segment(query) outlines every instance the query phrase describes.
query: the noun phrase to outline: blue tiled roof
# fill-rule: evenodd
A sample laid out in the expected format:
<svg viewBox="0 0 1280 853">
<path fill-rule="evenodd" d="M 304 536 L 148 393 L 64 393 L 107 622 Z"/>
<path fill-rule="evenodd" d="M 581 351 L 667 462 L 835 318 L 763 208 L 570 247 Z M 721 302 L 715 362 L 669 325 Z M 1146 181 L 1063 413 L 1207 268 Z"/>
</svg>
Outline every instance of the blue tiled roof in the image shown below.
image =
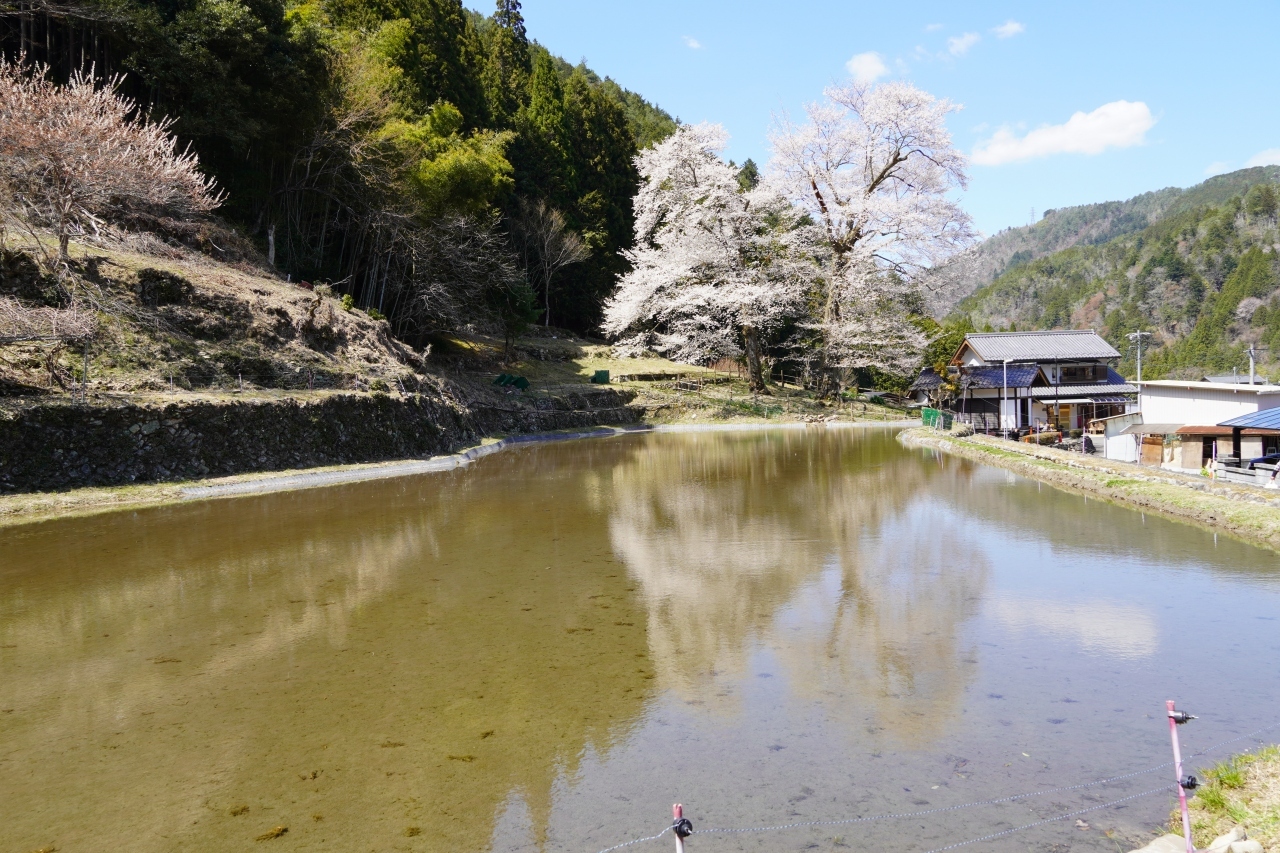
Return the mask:
<svg viewBox="0 0 1280 853">
<path fill-rule="evenodd" d="M 1007 371 L 1007 383 L 1004 365 L 992 365 L 977 367 L 963 368 L 962 386 L 966 388 L 1024 388 L 1032 386 L 1040 368 L 1036 365 L 1009 364 Z"/>
<path fill-rule="evenodd" d="M 931 390 L 943 385 L 943 378 L 931 368 L 924 368 L 920 375 L 910 387 L 909 390 Z"/>
</svg>

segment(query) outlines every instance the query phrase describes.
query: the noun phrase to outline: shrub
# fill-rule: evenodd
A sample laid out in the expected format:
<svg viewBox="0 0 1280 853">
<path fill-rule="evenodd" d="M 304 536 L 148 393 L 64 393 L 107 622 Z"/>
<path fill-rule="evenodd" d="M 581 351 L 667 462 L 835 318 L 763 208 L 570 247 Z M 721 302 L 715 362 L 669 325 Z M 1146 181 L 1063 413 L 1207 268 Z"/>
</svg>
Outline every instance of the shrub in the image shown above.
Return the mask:
<svg viewBox="0 0 1280 853">
<path fill-rule="evenodd" d="M 345 294 L 342 296 L 341 303 L 342 309 L 347 312 L 351 312 L 354 308 L 354 297 L 350 294 Z"/>
</svg>

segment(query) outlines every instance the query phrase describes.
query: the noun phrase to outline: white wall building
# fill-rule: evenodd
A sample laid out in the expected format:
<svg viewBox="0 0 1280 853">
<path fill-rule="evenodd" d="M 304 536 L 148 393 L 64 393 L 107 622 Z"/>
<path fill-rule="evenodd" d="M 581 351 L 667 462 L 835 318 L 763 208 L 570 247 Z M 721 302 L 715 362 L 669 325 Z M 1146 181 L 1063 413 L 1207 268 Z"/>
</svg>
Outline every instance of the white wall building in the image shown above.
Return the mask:
<svg viewBox="0 0 1280 853">
<path fill-rule="evenodd" d="M 1142 461 L 1184 471 L 1198 471 L 1209 466 L 1211 459 L 1235 458 L 1246 461 L 1280 449 L 1280 436 L 1273 431 L 1250 429 L 1237 432 L 1217 425 L 1233 418 L 1280 406 L 1280 386 L 1196 381 L 1160 380 L 1139 383 L 1139 406 L 1143 423 L 1126 428 L 1135 442 L 1135 451 L 1143 456 Z M 1164 446 L 1159 461 L 1146 459 L 1146 445 L 1153 441 Z"/>
<path fill-rule="evenodd" d="M 1145 424 L 1215 425 L 1232 418 L 1280 405 L 1280 386 L 1206 382 L 1161 380 L 1137 383 L 1139 387 L 1139 407 Z"/>
</svg>

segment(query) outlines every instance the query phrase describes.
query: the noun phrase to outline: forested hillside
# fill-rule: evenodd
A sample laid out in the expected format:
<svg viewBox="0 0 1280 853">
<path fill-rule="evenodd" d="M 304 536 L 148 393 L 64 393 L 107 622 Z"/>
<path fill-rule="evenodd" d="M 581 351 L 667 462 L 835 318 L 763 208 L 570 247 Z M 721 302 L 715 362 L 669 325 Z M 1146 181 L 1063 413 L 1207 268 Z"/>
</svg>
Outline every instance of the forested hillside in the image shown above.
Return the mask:
<svg viewBox="0 0 1280 853">
<path fill-rule="evenodd" d="M 618 252 L 631 244 L 635 154 L 676 129 L 671 116 L 616 83 L 551 55 L 527 35 L 518 0 L 500 0 L 490 18 L 465 10 L 458 0 L 0 0 L 0 46 L 6 59 L 48 65 L 50 77 L 63 82 L 82 69 L 105 81 L 119 76 L 121 92 L 140 101 L 154 117 L 171 116 L 179 139 L 190 146 L 227 196 L 217 214 L 293 281 L 323 282 L 354 297 L 355 305 L 388 315 L 398 336 L 418 344 L 436 329 L 476 323 L 510 327 L 538 319 L 586 332 L 598 327 L 601 304 L 624 265 Z M 140 224 L 234 261 L 218 232 L 178 222 L 153 221 Z"/>
<path fill-rule="evenodd" d="M 983 241 L 970 255 L 958 260 L 954 280 L 948 284 L 935 312 L 945 314 L 957 301 L 1020 266 L 1072 247 L 1100 245 L 1122 236 L 1136 233 L 1165 218 L 1200 208 L 1217 206 L 1261 183 L 1280 181 L 1280 166 L 1251 168 L 1213 177 L 1189 189 L 1169 188 L 1142 194 L 1125 201 L 1114 201 L 1045 211 L 1039 221 L 1027 226 L 1008 228 Z"/>
<path fill-rule="evenodd" d="M 1212 196 L 1198 187 L 1173 200 L 1156 223 L 1099 244 L 1078 245 L 1013 268 L 961 301 L 951 319 L 952 326 L 1000 329 L 1096 328 L 1126 356 L 1122 368 L 1131 376 L 1135 359 L 1126 335 L 1139 330 L 1152 332 L 1150 351 L 1144 354 L 1144 378 L 1199 378 L 1206 373 L 1248 369 L 1247 346 L 1256 345 L 1266 372 L 1280 375 L 1280 233 L 1277 229 L 1277 186 L 1264 182 L 1214 205 L 1203 202 Z M 1229 176 L 1237 185 L 1248 171 Z"/>
</svg>

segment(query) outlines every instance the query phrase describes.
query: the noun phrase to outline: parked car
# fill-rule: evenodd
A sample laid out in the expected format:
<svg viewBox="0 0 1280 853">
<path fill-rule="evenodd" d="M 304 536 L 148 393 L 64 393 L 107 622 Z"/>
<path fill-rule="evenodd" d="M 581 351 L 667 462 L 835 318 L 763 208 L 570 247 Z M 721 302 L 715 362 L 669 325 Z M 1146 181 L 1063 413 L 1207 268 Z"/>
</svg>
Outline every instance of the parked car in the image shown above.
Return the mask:
<svg viewBox="0 0 1280 853">
<path fill-rule="evenodd" d="M 1253 471 L 1259 464 L 1270 465 L 1275 465 L 1280 464 L 1280 453 L 1274 453 L 1249 460 L 1248 469 Z"/>
</svg>

